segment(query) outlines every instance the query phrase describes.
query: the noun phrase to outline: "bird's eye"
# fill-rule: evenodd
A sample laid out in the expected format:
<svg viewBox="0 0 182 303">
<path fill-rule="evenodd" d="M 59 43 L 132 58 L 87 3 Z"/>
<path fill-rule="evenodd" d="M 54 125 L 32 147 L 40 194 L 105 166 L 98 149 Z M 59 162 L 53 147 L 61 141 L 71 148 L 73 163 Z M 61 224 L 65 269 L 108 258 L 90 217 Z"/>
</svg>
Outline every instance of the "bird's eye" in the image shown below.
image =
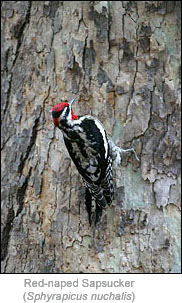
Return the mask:
<svg viewBox="0 0 182 303">
<path fill-rule="evenodd" d="M 53 118 L 57 118 L 61 115 L 62 111 L 63 110 L 59 111 L 52 111 L 52 114 Z"/>
</svg>

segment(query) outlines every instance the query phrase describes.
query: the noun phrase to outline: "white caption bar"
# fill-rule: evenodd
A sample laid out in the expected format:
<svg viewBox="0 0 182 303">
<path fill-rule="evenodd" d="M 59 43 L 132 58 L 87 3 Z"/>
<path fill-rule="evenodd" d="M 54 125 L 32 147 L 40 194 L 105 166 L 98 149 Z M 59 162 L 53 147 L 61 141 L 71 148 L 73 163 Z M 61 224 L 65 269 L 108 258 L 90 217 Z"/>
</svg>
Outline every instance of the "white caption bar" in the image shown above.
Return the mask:
<svg viewBox="0 0 182 303">
<path fill-rule="evenodd" d="M 176 302 L 182 302 L 182 294 L 181 290 L 182 280 L 182 275 L 166 274 L 112 274 L 6 274 L 0 276 L 0 284 L 1 288 L 0 295 L 1 302 L 12 303 L 59 303 L 82 302 L 94 303 L 103 302 L 129 302 L 144 303 L 163 302 L 167 303 Z"/>
</svg>

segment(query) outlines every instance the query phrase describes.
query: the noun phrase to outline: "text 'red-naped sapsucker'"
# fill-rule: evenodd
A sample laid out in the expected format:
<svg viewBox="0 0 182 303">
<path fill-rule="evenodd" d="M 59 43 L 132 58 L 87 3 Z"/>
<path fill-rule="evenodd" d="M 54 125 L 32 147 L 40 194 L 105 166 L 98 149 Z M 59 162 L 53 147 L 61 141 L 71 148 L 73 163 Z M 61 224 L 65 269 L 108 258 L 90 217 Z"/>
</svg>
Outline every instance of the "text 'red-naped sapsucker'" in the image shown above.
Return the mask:
<svg viewBox="0 0 182 303">
<path fill-rule="evenodd" d="M 123 152 L 132 151 L 135 153 L 134 149 L 124 150 L 118 147 L 109 139 L 103 126 L 100 121 L 91 115 L 79 116 L 74 114 L 72 107 L 72 103 L 77 98 L 73 98 L 71 101 L 59 103 L 52 108 L 52 116 L 55 126 L 59 128 L 63 133 L 64 141 L 70 156 L 83 179 L 86 189 L 86 201 L 85 201 L 90 223 L 91 225 L 92 203 L 92 197 L 95 201 L 95 222 L 97 222 L 102 213 L 102 209 L 105 208 L 112 203 L 113 195 L 112 161 L 115 160 L 120 162 L 120 156 Z"/>
</svg>

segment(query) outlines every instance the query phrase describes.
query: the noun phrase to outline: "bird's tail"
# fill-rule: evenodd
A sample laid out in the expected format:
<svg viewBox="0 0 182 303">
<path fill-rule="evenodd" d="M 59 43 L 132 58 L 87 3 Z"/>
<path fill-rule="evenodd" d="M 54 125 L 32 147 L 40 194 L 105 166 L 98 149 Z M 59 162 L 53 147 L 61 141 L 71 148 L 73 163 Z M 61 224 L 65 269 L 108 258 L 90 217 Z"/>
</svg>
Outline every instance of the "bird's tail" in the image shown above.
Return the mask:
<svg viewBox="0 0 182 303">
<path fill-rule="evenodd" d="M 95 210 L 95 225 L 98 221 L 102 214 L 102 209 L 106 208 L 108 203 L 110 202 L 108 198 L 104 196 L 104 190 L 95 185 L 87 183 L 84 179 L 84 183 L 86 188 L 86 202 L 85 200 L 86 207 L 88 214 L 90 226 L 92 222 L 92 196 L 95 200 L 95 205 L 96 203 Z"/>
</svg>

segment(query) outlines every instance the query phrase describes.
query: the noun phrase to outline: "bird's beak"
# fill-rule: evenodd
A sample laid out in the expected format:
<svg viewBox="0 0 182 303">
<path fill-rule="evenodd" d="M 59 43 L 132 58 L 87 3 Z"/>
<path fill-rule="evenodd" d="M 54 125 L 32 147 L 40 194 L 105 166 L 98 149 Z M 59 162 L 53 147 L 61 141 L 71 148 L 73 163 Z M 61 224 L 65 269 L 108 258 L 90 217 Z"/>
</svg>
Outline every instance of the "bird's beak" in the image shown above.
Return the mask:
<svg viewBox="0 0 182 303">
<path fill-rule="evenodd" d="M 68 104 L 71 106 L 74 101 L 76 98 L 75 96 L 74 98 L 69 101 Z"/>
</svg>

